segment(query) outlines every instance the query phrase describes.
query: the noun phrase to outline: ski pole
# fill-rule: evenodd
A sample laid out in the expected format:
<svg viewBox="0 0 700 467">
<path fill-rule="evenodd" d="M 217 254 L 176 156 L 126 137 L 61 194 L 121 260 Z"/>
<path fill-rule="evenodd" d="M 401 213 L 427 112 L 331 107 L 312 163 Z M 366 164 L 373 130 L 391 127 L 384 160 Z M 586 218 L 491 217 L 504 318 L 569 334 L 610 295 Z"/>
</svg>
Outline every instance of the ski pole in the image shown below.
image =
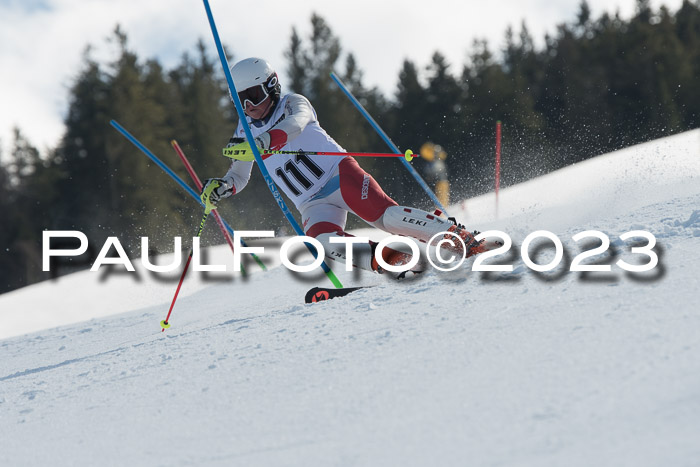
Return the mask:
<svg viewBox="0 0 700 467">
<path fill-rule="evenodd" d="M 192 197 L 199 203 L 203 205 L 203 204 L 200 198 L 200 194 L 196 192 L 169 167 L 161 160 L 157 157 L 137 139 L 132 135 L 117 122 L 111 119 L 110 124 L 135 146 L 140 150 L 169 176 Z M 250 253 L 263 270 L 267 270 L 267 269 L 255 253 Z M 233 234 L 233 230 L 222 217 L 223 223 L 229 233 Z M 241 244 L 247 247 L 247 245 L 241 238 Z"/>
<path fill-rule="evenodd" d="M 202 192 L 203 185 L 200 179 L 182 150 L 176 140 L 172 140 L 171 144 L 183 163 L 198 190 Z M 230 247 L 233 253 L 234 249 L 233 241 L 224 224 L 223 220 L 218 212 L 214 209 L 213 213 L 221 231 Z M 254 254 L 254 258 L 258 264 L 263 270 L 267 270 L 267 269 L 263 262 Z M 241 266 L 241 272 L 243 276 L 248 275 L 242 263 Z"/>
<path fill-rule="evenodd" d="M 165 320 L 161 321 L 160 324 L 162 328 L 162 332 L 164 332 L 166 328 L 170 328 L 169 320 L 180 290 L 187 271 L 191 262 L 194 250 L 194 248 L 191 248 L 187 261 L 181 276 L 171 304 Z M 202 217 L 196 237 L 200 237 L 209 214 L 216 207 L 212 207 L 208 202 Z"/>
<path fill-rule="evenodd" d="M 409 149 L 407 149 L 404 154 L 390 153 L 378 153 L 356 152 L 342 152 L 320 151 L 306 151 L 300 150 L 296 151 L 284 150 L 264 150 L 260 153 L 263 160 L 264 160 L 273 155 L 281 154 L 288 155 L 327 156 L 343 156 L 366 157 L 401 157 L 410 162 L 414 157 L 420 157 L 420 154 L 416 155 Z M 222 153 L 227 157 L 237 159 L 237 151 L 232 148 L 225 148 Z"/>
<path fill-rule="evenodd" d="M 171 140 L 171 144 L 177 154 L 180 158 L 194 183 L 197 189 L 201 192 L 203 187 L 203 184 L 195 172 L 189 161 L 180 147 L 176 140 Z M 221 231 L 230 247 L 232 252 L 234 252 L 234 248 L 233 241 L 224 226 L 218 211 L 213 212 Z M 243 265 L 241 263 L 241 272 L 245 277 L 246 273 Z"/>
</svg>

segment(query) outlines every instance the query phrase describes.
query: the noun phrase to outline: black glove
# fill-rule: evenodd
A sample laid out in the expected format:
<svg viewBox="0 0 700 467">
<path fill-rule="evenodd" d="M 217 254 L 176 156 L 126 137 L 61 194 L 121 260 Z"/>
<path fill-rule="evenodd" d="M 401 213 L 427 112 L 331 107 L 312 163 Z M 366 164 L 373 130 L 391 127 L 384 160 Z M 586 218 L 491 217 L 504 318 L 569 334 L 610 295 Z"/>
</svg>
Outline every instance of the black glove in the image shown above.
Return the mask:
<svg viewBox="0 0 700 467">
<path fill-rule="evenodd" d="M 448 221 L 452 222 L 457 228 L 461 229 L 465 229 L 465 227 L 464 225 L 457 222 L 455 217 L 448 217 Z"/>
</svg>

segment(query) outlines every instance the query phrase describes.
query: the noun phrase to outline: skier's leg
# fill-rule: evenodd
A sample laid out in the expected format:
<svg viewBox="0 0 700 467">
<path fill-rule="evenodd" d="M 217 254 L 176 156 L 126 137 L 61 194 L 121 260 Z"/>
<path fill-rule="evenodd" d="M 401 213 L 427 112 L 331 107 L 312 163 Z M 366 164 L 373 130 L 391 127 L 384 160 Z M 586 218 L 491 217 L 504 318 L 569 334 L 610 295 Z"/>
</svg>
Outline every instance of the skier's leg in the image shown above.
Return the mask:
<svg viewBox="0 0 700 467">
<path fill-rule="evenodd" d="M 454 222 L 444 220 L 435 215 L 419 209 L 400 206 L 384 192 L 377 182 L 359 166 L 353 158 L 347 158 L 339 165 L 340 189 L 343 199 L 351 211 L 372 225 L 393 234 L 411 237 L 425 243 L 435 235 L 442 232 L 450 232 L 461 237 L 467 247 L 467 256 L 480 252 L 473 235 L 462 226 L 458 225 Z M 455 238 L 452 250 L 460 254 L 463 248 L 461 244 Z M 442 245 L 448 248 L 448 243 Z M 451 237 L 448 233 L 445 238 Z"/>
<path fill-rule="evenodd" d="M 339 195 L 339 189 L 323 197 L 315 199 L 301 207 L 303 224 L 307 236 L 315 238 L 320 241 L 324 248 L 326 257 L 346 263 L 347 259 L 346 246 L 341 243 L 331 243 L 329 238 L 338 237 L 353 237 L 344 231 L 348 210 Z M 376 271 L 372 266 L 372 258 L 373 248 L 371 243 L 360 243 L 352 245 L 352 266 L 371 271 Z"/>
<path fill-rule="evenodd" d="M 400 206 L 393 206 L 386 209 L 382 217 L 375 222 L 376 226 L 396 235 L 403 235 L 413 237 L 424 243 L 430 241 L 435 235 L 442 234 L 438 239 L 446 239 L 452 241 L 443 243 L 442 247 L 461 255 L 466 246 L 466 257 L 480 253 L 484 251 L 484 242 L 475 240 L 476 233 L 469 232 L 463 225 L 459 224 L 452 218 L 445 220 L 435 215 L 419 209 Z M 460 237 L 464 244 L 458 241 L 454 236 Z"/>
<path fill-rule="evenodd" d="M 351 211 L 367 222 L 373 225 L 378 220 L 382 217 L 387 209 L 392 206 L 397 206 L 397 203 L 387 195 L 373 177 L 364 171 L 359 165 L 355 159 L 351 157 L 346 157 L 339 165 L 338 169 L 340 190 L 343 201 Z"/>
<path fill-rule="evenodd" d="M 344 229 L 348 211 L 356 213 L 355 209 L 359 209 L 364 214 L 359 216 L 366 220 L 379 218 L 388 206 L 396 206 L 395 202 L 385 195 L 377 183 L 359 167 L 354 159 L 348 157 L 341 163 L 337 173 L 327 185 L 332 188 L 324 187 L 319 193 L 301 207 L 302 219 L 306 235 L 316 238 L 323 244 L 327 257 L 345 262 L 347 258 L 345 245 L 341 243 L 330 243 L 331 237 L 352 237 Z M 382 272 L 374 258 L 375 242 L 353 244 L 353 266 L 370 271 Z M 350 166 L 355 185 L 355 191 L 351 188 L 349 192 L 357 196 L 352 200 L 355 210 L 348 205 L 345 193 L 349 190 L 333 189 L 334 185 L 340 187 L 341 180 L 349 181 L 340 175 L 342 166 Z M 412 256 L 387 247 L 382 250 L 383 259 L 389 264 L 396 265 L 407 263 Z M 364 189 L 365 195 L 361 194 Z"/>
</svg>

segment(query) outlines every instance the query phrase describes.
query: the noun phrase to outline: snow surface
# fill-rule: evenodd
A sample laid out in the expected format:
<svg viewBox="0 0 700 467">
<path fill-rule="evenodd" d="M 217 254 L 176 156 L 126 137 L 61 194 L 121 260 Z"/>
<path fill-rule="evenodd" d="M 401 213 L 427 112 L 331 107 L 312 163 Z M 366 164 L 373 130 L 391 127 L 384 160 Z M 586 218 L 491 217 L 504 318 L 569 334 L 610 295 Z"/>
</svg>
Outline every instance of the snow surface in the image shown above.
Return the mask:
<svg viewBox="0 0 700 467">
<path fill-rule="evenodd" d="M 329 283 L 316 273 L 303 280 L 266 258 L 271 270 L 264 273 L 252 264 L 248 280 L 230 273 L 216 281 L 188 275 L 171 319 L 172 327 L 162 334 L 158 323 L 166 314 L 176 284 L 141 272 L 139 281 L 132 275 L 82 272 L 0 296 L 0 465 L 461 465 L 700 466 L 700 187 L 700 129 L 613 153 L 501 191 L 497 216 L 493 194 L 452 206 L 450 213 L 466 220 L 470 228 L 504 230 L 514 239 L 514 253 L 529 232 L 548 228 L 564 241 L 567 261 L 550 274 L 530 271 L 516 254 L 509 258 L 513 273 L 474 273 L 466 266 L 452 275 L 430 271 L 416 280 L 395 284 L 378 275 L 347 273 L 341 264 L 332 264 L 344 284 L 378 284 L 344 298 L 305 306 L 302 297 L 310 286 Z M 612 239 L 611 253 L 599 259 L 614 265 L 611 273 L 573 273 L 563 269 L 582 249 L 570 237 L 589 228 L 603 231 Z M 652 231 L 658 240 L 659 266 L 649 273 L 628 274 L 613 264 L 621 258 L 631 263 L 645 262 L 619 235 L 637 229 Z M 227 245 L 210 248 L 210 262 L 231 262 Z M 553 254 L 547 249 L 536 260 L 545 264 Z"/>
</svg>

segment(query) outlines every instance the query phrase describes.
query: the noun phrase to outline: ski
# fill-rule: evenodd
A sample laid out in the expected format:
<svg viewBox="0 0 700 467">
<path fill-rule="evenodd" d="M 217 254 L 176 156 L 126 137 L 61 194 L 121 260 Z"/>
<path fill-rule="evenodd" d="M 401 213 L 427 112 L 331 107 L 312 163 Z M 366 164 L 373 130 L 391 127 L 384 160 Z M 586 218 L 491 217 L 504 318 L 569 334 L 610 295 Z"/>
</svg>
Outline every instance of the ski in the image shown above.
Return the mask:
<svg viewBox="0 0 700 467">
<path fill-rule="evenodd" d="M 345 296 L 355 291 L 368 288 L 373 286 L 361 286 L 363 287 L 332 288 L 314 287 L 307 292 L 305 296 L 305 303 L 314 303 L 331 299 Z"/>
</svg>

